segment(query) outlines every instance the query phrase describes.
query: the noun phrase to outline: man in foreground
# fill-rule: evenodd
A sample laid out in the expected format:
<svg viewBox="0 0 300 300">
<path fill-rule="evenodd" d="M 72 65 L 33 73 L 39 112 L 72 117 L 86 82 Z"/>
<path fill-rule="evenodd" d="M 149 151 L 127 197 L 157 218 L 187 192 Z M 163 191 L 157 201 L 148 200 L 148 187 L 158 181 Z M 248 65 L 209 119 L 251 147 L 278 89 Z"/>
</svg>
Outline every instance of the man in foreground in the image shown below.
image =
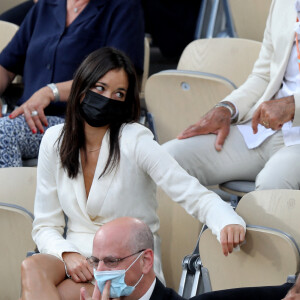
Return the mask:
<svg viewBox="0 0 300 300">
<path fill-rule="evenodd" d="M 148 226 L 141 221 L 135 218 L 123 217 L 114 220 L 102 226 L 96 233 L 93 244 L 93 256 L 87 259 L 94 268 L 95 281 L 97 281 L 92 298 L 88 294 L 84 287 L 81 290 L 81 300 L 104 300 L 113 299 L 140 300 L 166 300 L 172 299 L 179 300 L 183 299 L 173 290 L 165 287 L 156 277 L 153 268 L 153 236 Z M 225 299 L 223 300 L 248 299 L 281 300 L 286 294 L 285 300 L 300 300 L 300 278 L 292 288 L 292 284 L 287 283 L 281 286 L 237 289 L 208 293 L 194 297 L 193 300 L 212 300 Z"/>
<path fill-rule="evenodd" d="M 123 217 L 114 220 L 102 226 L 96 233 L 93 243 L 93 256 L 88 259 L 94 269 L 94 277 L 97 282 L 91 299 L 83 287 L 81 290 L 81 300 L 92 300 L 115 298 L 120 298 L 129 300 L 138 299 L 146 300 L 163 299 L 183 299 L 174 291 L 165 287 L 156 277 L 153 269 L 154 253 L 154 242 L 152 233 L 148 226 L 141 221 L 135 218 Z"/>
</svg>

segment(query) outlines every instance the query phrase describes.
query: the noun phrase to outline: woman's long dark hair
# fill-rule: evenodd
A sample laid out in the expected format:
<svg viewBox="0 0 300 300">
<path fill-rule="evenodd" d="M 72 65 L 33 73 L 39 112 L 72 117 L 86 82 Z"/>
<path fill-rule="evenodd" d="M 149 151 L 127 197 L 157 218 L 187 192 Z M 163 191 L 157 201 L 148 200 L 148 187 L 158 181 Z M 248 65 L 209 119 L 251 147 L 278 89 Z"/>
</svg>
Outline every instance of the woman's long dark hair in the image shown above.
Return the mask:
<svg viewBox="0 0 300 300">
<path fill-rule="evenodd" d="M 119 135 L 122 124 L 138 121 L 140 114 L 140 107 L 137 77 L 132 63 L 128 57 L 122 52 L 114 48 L 106 47 L 95 51 L 88 56 L 81 64 L 75 74 L 71 89 L 70 95 L 68 99 L 65 122 L 64 126 L 58 140 L 58 149 L 60 156 L 62 167 L 67 171 L 69 178 L 75 178 L 79 171 L 79 151 L 81 147 L 85 150 L 84 120 L 79 112 L 80 101 L 87 91 L 95 86 L 96 82 L 108 72 L 111 70 L 118 70 L 123 69 L 127 75 L 128 79 L 128 88 L 125 100 L 126 107 L 123 117 L 116 123 L 109 125 L 109 156 L 105 167 L 100 176 L 110 172 L 119 164 L 120 156 Z"/>
</svg>

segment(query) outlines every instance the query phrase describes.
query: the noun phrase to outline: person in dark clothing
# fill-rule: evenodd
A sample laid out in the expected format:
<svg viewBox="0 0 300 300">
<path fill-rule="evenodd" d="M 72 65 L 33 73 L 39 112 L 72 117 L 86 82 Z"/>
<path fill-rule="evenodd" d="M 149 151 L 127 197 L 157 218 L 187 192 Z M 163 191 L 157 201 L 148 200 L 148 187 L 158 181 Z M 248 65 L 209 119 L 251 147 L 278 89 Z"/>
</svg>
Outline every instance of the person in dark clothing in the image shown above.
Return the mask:
<svg viewBox="0 0 300 300">
<path fill-rule="evenodd" d="M 0 15 L 0 20 L 16 24 L 16 25 L 20 26 L 24 19 L 26 15 L 29 11 L 34 5 L 38 0 L 29 0 L 15 6 L 4 12 Z"/>
<path fill-rule="evenodd" d="M 150 34 L 153 40 L 153 44 L 157 46 L 165 57 L 177 59 L 181 54 L 187 44 L 194 40 L 195 30 L 200 9 L 201 1 L 197 0 L 188 0 L 184 1 L 178 0 L 142 0 L 142 4 L 144 9 L 145 25 L 145 31 Z"/>
</svg>

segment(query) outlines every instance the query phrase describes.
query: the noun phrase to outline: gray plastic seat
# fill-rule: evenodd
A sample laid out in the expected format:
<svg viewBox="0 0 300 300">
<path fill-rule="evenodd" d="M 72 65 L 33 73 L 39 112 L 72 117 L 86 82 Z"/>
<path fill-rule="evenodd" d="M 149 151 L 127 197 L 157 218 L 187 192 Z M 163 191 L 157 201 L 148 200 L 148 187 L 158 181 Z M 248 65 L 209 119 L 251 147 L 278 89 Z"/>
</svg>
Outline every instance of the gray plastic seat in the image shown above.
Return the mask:
<svg viewBox="0 0 300 300">
<path fill-rule="evenodd" d="M 31 159 L 25 159 L 22 161 L 23 165 L 23 167 L 36 167 L 38 162 L 38 159 L 37 158 L 33 158 Z"/>
<path fill-rule="evenodd" d="M 240 197 L 244 196 L 247 193 L 251 192 L 255 190 L 255 182 L 253 181 L 236 180 L 232 181 L 228 181 L 223 183 L 219 185 L 220 189 L 224 191 L 237 196 Z"/>
</svg>

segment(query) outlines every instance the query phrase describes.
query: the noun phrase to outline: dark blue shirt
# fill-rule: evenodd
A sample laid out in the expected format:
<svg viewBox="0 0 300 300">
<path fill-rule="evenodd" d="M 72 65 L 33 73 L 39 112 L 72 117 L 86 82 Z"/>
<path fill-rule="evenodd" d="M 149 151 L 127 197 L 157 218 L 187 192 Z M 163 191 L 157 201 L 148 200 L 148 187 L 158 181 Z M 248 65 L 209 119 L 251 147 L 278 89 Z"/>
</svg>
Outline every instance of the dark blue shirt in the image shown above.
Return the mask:
<svg viewBox="0 0 300 300">
<path fill-rule="evenodd" d="M 77 68 L 85 57 L 94 50 L 104 46 L 112 46 L 125 52 L 132 60 L 138 72 L 141 73 L 143 69 L 144 43 L 144 30 L 143 15 L 140 0 L 92 0 L 72 23 L 66 28 L 66 0 L 40 0 L 29 12 L 17 33 L 0 55 L 0 65 L 12 72 L 23 76 L 24 92 L 18 103 L 20 105 L 29 99 L 33 93 L 50 82 L 58 83 L 72 79 Z M 59 114 L 60 109 L 53 110 L 53 102 L 48 109 L 50 114 Z M 59 107 L 65 104 L 58 103 Z"/>
</svg>

